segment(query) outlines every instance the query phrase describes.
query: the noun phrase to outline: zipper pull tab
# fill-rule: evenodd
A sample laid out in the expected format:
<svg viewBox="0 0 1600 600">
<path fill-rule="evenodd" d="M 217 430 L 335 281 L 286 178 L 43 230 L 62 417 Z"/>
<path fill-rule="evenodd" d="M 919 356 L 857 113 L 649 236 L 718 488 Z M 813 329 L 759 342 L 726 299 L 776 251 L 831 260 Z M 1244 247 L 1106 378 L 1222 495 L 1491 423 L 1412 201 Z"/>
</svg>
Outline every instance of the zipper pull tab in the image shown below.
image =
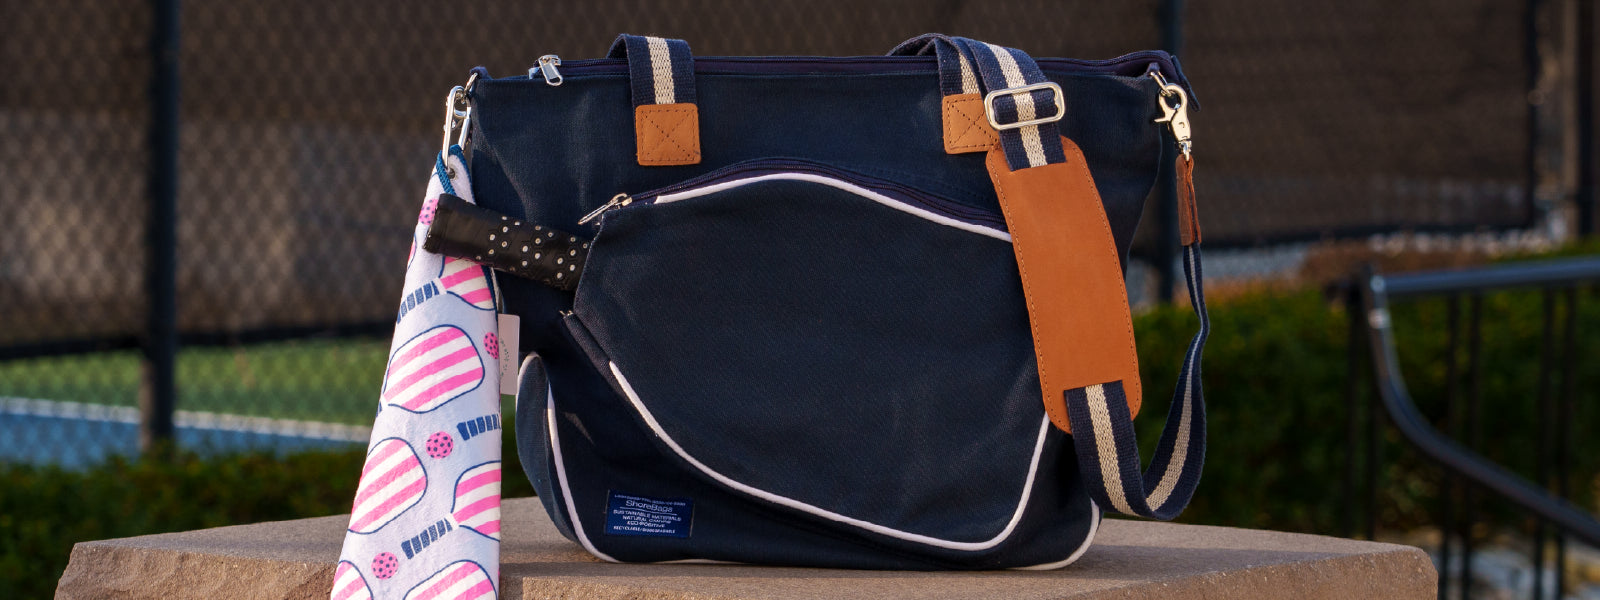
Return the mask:
<svg viewBox="0 0 1600 600">
<path fill-rule="evenodd" d="M 555 86 L 562 85 L 563 79 L 557 68 L 561 63 L 560 57 L 552 54 L 539 57 L 537 66 L 529 69 L 528 76 L 530 80 L 534 78 L 536 72 L 540 73 L 548 85 Z"/>
<path fill-rule="evenodd" d="M 1187 112 L 1188 96 L 1181 86 L 1167 82 L 1159 71 L 1151 71 L 1150 75 L 1161 87 L 1157 102 L 1163 113 L 1163 117 L 1156 119 L 1155 123 L 1168 123 L 1178 146 L 1186 158 L 1190 156 L 1192 147 L 1192 132 Z"/>
<path fill-rule="evenodd" d="M 579 225 L 585 224 L 597 218 L 605 212 L 612 209 L 629 205 L 634 200 L 626 194 L 618 194 L 609 201 L 586 215 L 578 221 Z"/>
</svg>

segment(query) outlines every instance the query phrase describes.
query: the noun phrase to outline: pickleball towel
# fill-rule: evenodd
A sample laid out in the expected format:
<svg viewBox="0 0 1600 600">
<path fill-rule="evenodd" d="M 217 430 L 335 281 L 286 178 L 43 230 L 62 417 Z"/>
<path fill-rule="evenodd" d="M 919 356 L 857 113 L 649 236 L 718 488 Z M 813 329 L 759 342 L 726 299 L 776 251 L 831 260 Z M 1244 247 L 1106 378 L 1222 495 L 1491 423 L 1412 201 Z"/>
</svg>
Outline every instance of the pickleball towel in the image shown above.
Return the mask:
<svg viewBox="0 0 1600 600">
<path fill-rule="evenodd" d="M 501 527 L 501 450 L 497 323 L 494 290 L 484 266 L 422 250 L 421 244 L 441 193 L 473 201 L 460 151 L 454 148 L 436 161 L 412 241 L 404 287 L 375 422 L 331 594 L 332 600 L 398 599 L 411 600 L 465 600 L 495 598 L 497 589 Z"/>
</svg>

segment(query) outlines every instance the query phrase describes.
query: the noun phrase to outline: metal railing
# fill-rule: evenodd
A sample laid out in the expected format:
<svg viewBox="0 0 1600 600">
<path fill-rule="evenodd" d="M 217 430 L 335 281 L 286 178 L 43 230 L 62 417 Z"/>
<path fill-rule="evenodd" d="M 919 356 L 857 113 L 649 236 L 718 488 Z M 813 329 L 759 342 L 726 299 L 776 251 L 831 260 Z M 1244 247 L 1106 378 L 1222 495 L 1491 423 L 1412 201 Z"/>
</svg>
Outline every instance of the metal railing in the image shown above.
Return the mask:
<svg viewBox="0 0 1600 600">
<path fill-rule="evenodd" d="M 1346 474 L 1346 534 L 1354 533 L 1354 500 L 1358 467 L 1354 455 L 1365 430 L 1364 464 L 1368 539 L 1376 534 L 1378 477 L 1382 441 L 1377 414 L 1385 412 L 1405 441 L 1446 470 L 1440 507 L 1439 598 L 1448 598 L 1454 573 L 1460 598 L 1471 594 L 1473 529 L 1478 520 L 1475 488 L 1494 492 L 1537 519 L 1532 541 L 1533 599 L 1564 597 L 1567 537 L 1600 548 L 1600 520 L 1569 502 L 1574 383 L 1577 364 L 1577 308 L 1581 288 L 1600 282 L 1600 256 L 1479 268 L 1385 276 L 1368 266 L 1345 292 L 1350 322 L 1349 437 L 1350 457 Z M 1542 295 L 1542 326 L 1537 389 L 1536 481 L 1531 481 L 1482 456 L 1482 329 L 1484 293 L 1521 288 L 1539 290 Z M 1418 408 L 1400 372 L 1389 301 L 1431 298 L 1444 298 L 1448 307 L 1443 433 Z M 1363 351 L 1369 354 L 1376 394 L 1363 419 L 1358 414 L 1361 403 Z M 1548 596 L 1545 570 L 1550 530 L 1554 529 L 1554 588 Z M 1465 341 L 1461 329 L 1463 296 L 1467 302 Z M 1458 364 L 1462 341 L 1466 344 L 1466 365 Z M 1464 431 L 1464 441 L 1451 437 L 1454 431 Z M 1558 335 L 1558 314 L 1566 314 Z M 1560 370 L 1559 390 L 1554 380 Z"/>
</svg>

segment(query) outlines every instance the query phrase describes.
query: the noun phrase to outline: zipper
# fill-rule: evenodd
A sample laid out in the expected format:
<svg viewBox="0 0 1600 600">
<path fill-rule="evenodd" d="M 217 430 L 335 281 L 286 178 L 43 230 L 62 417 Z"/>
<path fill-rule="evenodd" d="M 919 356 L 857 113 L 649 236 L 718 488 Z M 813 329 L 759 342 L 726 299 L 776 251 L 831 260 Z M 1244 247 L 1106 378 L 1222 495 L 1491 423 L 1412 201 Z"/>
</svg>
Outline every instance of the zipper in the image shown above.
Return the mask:
<svg viewBox="0 0 1600 600">
<path fill-rule="evenodd" d="M 758 159 L 735 164 L 676 184 L 633 195 L 618 194 L 578 222 L 585 223 L 608 212 L 629 207 L 654 205 L 661 197 L 676 193 L 767 174 L 788 173 L 800 173 L 831 179 L 876 192 L 937 215 L 1001 231 L 1007 230 L 1002 216 L 911 187 L 820 163 L 798 159 Z"/>
<path fill-rule="evenodd" d="M 937 69 L 936 57 L 928 56 L 790 57 L 784 56 L 728 57 L 697 57 L 694 61 L 696 72 L 751 74 L 875 74 L 931 71 Z M 1112 75 L 1126 77 L 1141 77 L 1151 70 L 1151 66 L 1193 94 L 1186 79 L 1173 56 L 1162 50 L 1141 50 L 1110 59 L 1098 60 L 1062 58 L 1035 58 L 1035 62 L 1045 71 Z M 543 80 L 552 85 L 559 85 L 560 77 L 552 78 L 555 69 L 543 70 L 548 64 L 545 59 L 553 59 L 564 75 L 603 75 L 628 73 L 628 60 L 620 58 L 583 59 L 562 62 L 556 55 L 545 55 L 525 78 L 530 81 Z M 517 80 L 525 77 L 511 77 L 506 79 Z"/>
</svg>

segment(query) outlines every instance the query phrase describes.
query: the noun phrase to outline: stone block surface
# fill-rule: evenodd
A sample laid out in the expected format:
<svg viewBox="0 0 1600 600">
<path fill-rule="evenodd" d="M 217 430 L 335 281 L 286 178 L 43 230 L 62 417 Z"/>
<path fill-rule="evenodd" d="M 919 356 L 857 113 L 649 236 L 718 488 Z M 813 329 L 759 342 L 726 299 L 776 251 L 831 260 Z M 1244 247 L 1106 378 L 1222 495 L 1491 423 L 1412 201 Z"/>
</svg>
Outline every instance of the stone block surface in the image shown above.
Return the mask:
<svg viewBox="0 0 1600 600">
<path fill-rule="evenodd" d="M 729 600 L 738 599 L 782 600 L 808 598 L 931 599 L 1008 598 L 1028 599 L 1091 598 L 1145 599 L 1276 598 L 1303 600 L 1359 598 L 1434 598 L 1437 575 L 1427 554 L 1414 547 L 1278 532 L 1107 519 L 1090 549 L 1077 563 L 1056 571 L 945 572 L 888 572 L 722 565 L 619 565 L 600 562 L 558 534 L 535 498 L 507 500 L 503 509 L 506 538 L 502 559 L 501 598 Z M 79 543 L 57 589 L 57 599 L 121 598 L 163 600 L 197 598 L 327 599 L 348 516 L 327 517 Z"/>
</svg>

